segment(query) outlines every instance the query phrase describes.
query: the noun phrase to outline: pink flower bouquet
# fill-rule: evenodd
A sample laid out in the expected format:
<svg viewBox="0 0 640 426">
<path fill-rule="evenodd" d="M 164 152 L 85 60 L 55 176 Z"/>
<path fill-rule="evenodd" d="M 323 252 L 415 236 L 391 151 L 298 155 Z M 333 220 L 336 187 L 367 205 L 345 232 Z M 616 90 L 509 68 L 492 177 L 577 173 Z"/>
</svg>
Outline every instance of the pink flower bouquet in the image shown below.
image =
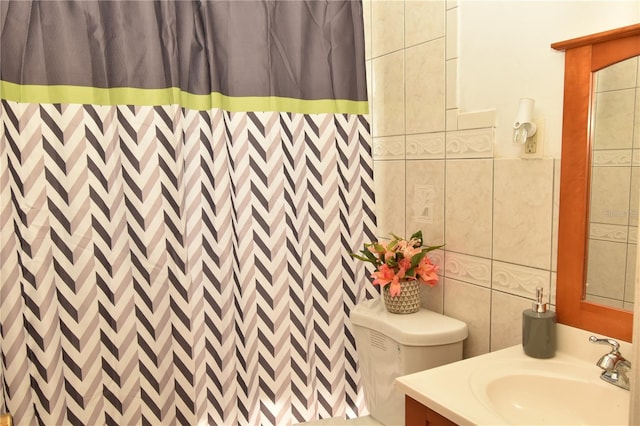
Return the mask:
<svg viewBox="0 0 640 426">
<path fill-rule="evenodd" d="M 389 291 L 392 297 L 399 295 L 401 291 L 400 281 L 405 280 L 418 280 L 422 283 L 434 287 L 438 281 L 438 266 L 433 264 L 426 253 L 444 246 L 423 246 L 422 231 L 416 231 L 407 242 L 407 240 L 392 234 L 393 239 L 387 242 L 380 241 L 365 244 L 361 254 L 349 253 L 353 258 L 372 263 L 377 269 L 371 274 L 373 285 L 390 286 Z"/>
</svg>

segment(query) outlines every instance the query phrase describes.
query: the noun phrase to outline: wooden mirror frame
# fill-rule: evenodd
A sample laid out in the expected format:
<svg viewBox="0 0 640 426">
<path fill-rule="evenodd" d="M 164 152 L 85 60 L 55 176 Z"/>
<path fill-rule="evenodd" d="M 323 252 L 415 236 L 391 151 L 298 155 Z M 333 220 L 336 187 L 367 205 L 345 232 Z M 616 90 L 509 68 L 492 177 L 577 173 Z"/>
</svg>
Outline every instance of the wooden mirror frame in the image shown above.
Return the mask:
<svg viewBox="0 0 640 426">
<path fill-rule="evenodd" d="M 558 322 L 626 341 L 631 343 L 633 314 L 628 311 L 584 301 L 587 266 L 590 182 L 591 176 L 591 122 L 593 73 L 605 67 L 640 54 L 640 23 L 604 32 L 551 44 L 552 49 L 565 51 L 565 70 L 559 213 L 556 305 Z"/>
</svg>

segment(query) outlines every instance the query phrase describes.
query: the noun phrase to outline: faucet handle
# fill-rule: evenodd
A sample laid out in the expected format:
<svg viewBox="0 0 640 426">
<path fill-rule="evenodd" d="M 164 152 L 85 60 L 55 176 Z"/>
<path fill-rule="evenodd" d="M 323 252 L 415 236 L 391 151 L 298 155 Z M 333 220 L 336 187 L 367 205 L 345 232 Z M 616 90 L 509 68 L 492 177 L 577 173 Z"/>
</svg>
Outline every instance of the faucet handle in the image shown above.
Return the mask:
<svg viewBox="0 0 640 426">
<path fill-rule="evenodd" d="M 630 388 L 630 382 L 627 373 L 631 368 L 631 363 L 623 357 L 619 350 L 620 345 L 616 340 L 610 339 L 597 338 L 596 336 L 590 336 L 589 341 L 593 343 L 609 345 L 611 346 L 611 351 L 603 355 L 596 364 L 600 368 L 604 370 L 601 374 L 601 378 L 607 382 L 624 389 L 629 390 Z"/>
<path fill-rule="evenodd" d="M 606 339 L 598 338 L 595 336 L 590 336 L 589 341 L 598 344 L 611 345 L 611 351 L 600 358 L 596 364 L 597 366 L 606 371 L 612 371 L 616 369 L 621 362 L 628 362 L 622 355 L 619 350 L 620 345 L 616 340 L 610 339 Z"/>
<path fill-rule="evenodd" d="M 601 344 L 607 345 L 606 344 L 610 345 L 612 349 L 611 350 L 612 353 L 618 353 L 620 345 L 619 344 L 616 340 L 611 339 L 597 338 L 597 337 L 593 335 L 589 337 L 589 341 L 592 343 Z"/>
</svg>

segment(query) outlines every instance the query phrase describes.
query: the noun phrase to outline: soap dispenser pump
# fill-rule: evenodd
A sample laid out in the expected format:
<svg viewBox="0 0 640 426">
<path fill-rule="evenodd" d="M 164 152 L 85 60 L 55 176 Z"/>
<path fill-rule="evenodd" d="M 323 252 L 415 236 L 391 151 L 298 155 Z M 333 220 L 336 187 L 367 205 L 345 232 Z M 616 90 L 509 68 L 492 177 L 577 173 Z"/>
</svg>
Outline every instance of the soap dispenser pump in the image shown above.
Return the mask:
<svg viewBox="0 0 640 426">
<path fill-rule="evenodd" d="M 523 310 L 522 339 L 522 345 L 525 353 L 529 356 L 542 359 L 554 357 L 556 348 L 556 313 L 550 310 L 547 303 L 543 303 L 543 290 L 541 286 L 536 289 L 536 300 L 532 305 L 532 309 Z"/>
</svg>

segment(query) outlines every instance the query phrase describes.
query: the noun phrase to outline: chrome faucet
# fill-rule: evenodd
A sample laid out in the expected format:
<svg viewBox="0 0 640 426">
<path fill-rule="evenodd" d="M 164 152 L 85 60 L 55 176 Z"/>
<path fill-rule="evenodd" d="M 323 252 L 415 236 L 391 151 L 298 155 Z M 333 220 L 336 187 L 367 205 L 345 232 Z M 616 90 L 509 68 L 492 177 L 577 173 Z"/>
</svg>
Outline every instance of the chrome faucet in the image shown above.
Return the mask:
<svg viewBox="0 0 640 426">
<path fill-rule="evenodd" d="M 619 344 L 616 340 L 597 338 L 596 336 L 592 336 L 588 339 L 591 343 L 610 345 L 611 347 L 611 351 L 600 358 L 600 360 L 595 364 L 602 369 L 601 379 L 602 379 L 609 383 L 627 390 L 630 390 L 630 381 L 628 374 L 631 368 L 631 363 L 623 357 L 619 350 Z"/>
</svg>

